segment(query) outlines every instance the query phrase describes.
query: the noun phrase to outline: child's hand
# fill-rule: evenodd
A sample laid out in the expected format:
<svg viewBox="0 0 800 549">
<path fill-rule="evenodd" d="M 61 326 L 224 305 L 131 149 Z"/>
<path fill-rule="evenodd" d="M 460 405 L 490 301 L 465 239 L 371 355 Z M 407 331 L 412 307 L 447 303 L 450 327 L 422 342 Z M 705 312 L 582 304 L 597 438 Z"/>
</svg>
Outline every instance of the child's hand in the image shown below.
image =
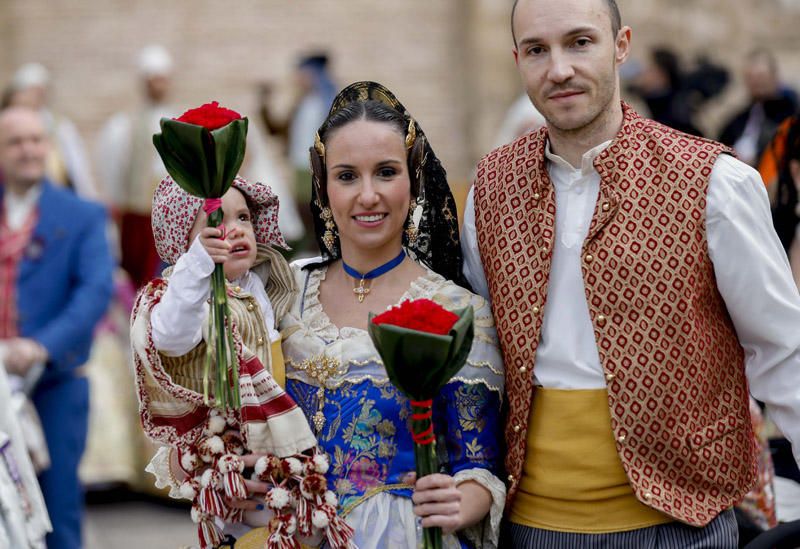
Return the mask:
<svg viewBox="0 0 800 549">
<path fill-rule="evenodd" d="M 231 248 L 230 243 L 224 239 L 224 232 L 222 226 L 218 227 L 206 227 L 201 230 L 198 237 L 202 245 L 214 262 L 220 264 L 225 263 L 229 256 Z"/>
</svg>

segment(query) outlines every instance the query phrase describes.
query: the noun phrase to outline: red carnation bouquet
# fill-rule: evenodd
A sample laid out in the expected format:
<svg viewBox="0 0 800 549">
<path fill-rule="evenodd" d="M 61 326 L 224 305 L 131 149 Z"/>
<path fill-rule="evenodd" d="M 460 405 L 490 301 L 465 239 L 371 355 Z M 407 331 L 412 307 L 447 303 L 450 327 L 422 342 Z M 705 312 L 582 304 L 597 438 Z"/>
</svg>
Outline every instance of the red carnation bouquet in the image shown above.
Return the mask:
<svg viewBox="0 0 800 549">
<path fill-rule="evenodd" d="M 227 192 L 236 176 L 244 158 L 248 121 L 235 111 L 220 106 L 217 101 L 187 111 L 177 119 L 162 118 L 160 123 L 162 132 L 153 136 L 153 142 L 167 170 L 177 184 L 189 194 L 205 199 L 203 208 L 208 215 L 208 226 L 217 228 L 222 222 L 221 197 Z M 238 368 L 230 325 L 224 272 L 222 264 L 217 264 L 212 275 L 212 300 L 209 318 L 212 345 L 208 345 L 203 380 L 205 402 L 209 405 L 209 382 L 213 353 L 215 357 L 215 386 L 214 405 L 222 410 L 229 408 L 238 410 L 241 405 L 239 391 Z"/>
<path fill-rule="evenodd" d="M 419 299 L 404 302 L 377 316 L 371 314 L 367 330 L 383 361 L 390 381 L 409 398 L 412 407 L 411 428 L 414 447 L 417 478 L 437 472 L 438 467 L 432 414 L 433 400 L 440 390 L 463 366 L 471 349 L 474 332 L 474 314 L 472 306 L 451 312 L 429 299 Z M 441 529 L 428 527 L 423 530 L 423 549 L 440 549 L 442 545 Z"/>
</svg>

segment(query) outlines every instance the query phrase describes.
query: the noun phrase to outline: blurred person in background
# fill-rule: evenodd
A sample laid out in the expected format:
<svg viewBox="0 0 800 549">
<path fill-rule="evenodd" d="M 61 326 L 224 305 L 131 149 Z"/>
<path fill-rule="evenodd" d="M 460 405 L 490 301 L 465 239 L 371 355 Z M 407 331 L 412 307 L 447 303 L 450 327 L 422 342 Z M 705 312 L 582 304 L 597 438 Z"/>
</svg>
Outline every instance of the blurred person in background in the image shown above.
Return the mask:
<svg viewBox="0 0 800 549">
<path fill-rule="evenodd" d="M 694 135 L 702 136 L 702 132 L 693 124 L 689 96 L 689 90 L 685 87 L 684 73 L 680 65 L 680 59 L 676 53 L 665 47 L 651 49 L 648 61 L 638 75 L 629 85 L 629 91 L 641 97 L 650 112 L 651 118 L 661 123 L 684 132 Z"/>
<path fill-rule="evenodd" d="M 150 222 L 152 196 L 157 185 L 166 174 L 166 170 L 152 143 L 152 136 L 160 130 L 160 118 L 173 117 L 179 114 L 168 102 L 172 84 L 173 59 L 162 46 L 152 45 L 141 50 L 138 57 L 138 69 L 143 95 L 143 102 L 137 107 L 114 114 L 103 127 L 99 135 L 96 148 L 96 160 L 97 172 L 107 199 L 112 205 L 119 220 L 120 232 L 121 265 L 129 275 L 136 288 L 143 286 L 160 270 L 161 264 L 155 248 Z"/>
<path fill-rule="evenodd" d="M 51 83 L 50 72 L 40 63 L 27 63 L 17 70 L 3 96 L 0 109 L 12 106 L 25 107 L 38 111 L 44 120 L 51 145 L 46 164 L 47 176 L 54 184 L 74 189 L 77 194 L 88 199 L 98 199 L 98 192 L 93 179 L 88 155 L 85 144 L 73 122 L 66 117 L 51 110 L 48 105 L 49 94 Z"/>
<path fill-rule="evenodd" d="M 741 160 L 751 165 L 755 166 L 781 122 L 795 113 L 798 107 L 798 98 L 796 92 L 781 83 L 777 62 L 772 52 L 762 49 L 752 51 L 747 57 L 743 72 L 743 76 L 749 97 L 747 106 L 733 116 L 724 126 L 719 138 L 721 142 L 734 148 Z"/>
<path fill-rule="evenodd" d="M 0 338 L 5 346 L 4 361 L 8 373 L 28 378 L 28 383 L 35 383 L 32 397 L 43 427 L 51 461 L 51 467 L 40 474 L 39 479 L 54 529 L 47 537 L 48 549 L 76 549 L 81 547 L 81 522 L 83 499 L 78 478 L 78 466 L 85 445 L 89 404 L 88 383 L 80 368 L 87 359 L 95 325 L 105 312 L 111 296 L 113 263 L 106 235 L 106 213 L 100 205 L 86 201 L 50 182 L 46 175 L 46 165 L 50 147 L 45 122 L 39 112 L 22 107 L 11 107 L 0 112 L 0 170 L 4 177 L 0 191 Z"/>
<path fill-rule="evenodd" d="M 311 198 L 308 182 L 311 176 L 308 163 L 309 148 L 314 142 L 315 133 L 326 117 L 337 91 L 337 87 L 328 71 L 329 59 L 326 53 L 316 53 L 301 58 L 296 66 L 294 81 L 297 91 L 297 98 L 287 120 L 282 122 L 275 118 L 267 107 L 262 109 L 262 118 L 270 133 L 283 137 L 286 141 L 288 158 L 294 173 L 293 193 L 297 204 L 303 205 L 299 210 L 305 229 L 306 238 L 301 242 L 292 244 L 300 251 L 318 251 L 312 237 L 314 233 L 313 222 L 307 205 Z M 261 103 L 266 107 L 268 102 Z"/>
<path fill-rule="evenodd" d="M 539 128 L 545 124 L 545 119 L 533 105 L 527 95 L 524 93 L 516 98 L 507 111 L 501 125 L 495 140 L 494 148 L 510 142 L 524 134 Z"/>
</svg>

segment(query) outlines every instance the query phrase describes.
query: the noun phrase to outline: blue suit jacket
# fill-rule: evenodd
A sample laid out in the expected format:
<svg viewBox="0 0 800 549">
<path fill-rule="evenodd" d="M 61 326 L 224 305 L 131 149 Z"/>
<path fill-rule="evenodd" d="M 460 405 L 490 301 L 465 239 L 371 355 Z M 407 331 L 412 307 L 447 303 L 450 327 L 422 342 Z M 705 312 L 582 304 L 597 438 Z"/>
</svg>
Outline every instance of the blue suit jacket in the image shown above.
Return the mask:
<svg viewBox="0 0 800 549">
<path fill-rule="evenodd" d="M 83 200 L 70 191 L 56 187 L 45 180 L 38 204 L 38 221 L 18 270 L 17 290 L 18 329 L 20 336 L 34 339 L 46 347 L 50 358 L 41 381 L 54 380 L 68 373 L 87 360 L 95 326 L 105 313 L 113 291 L 112 273 L 114 265 L 107 238 L 107 218 L 105 210 L 101 205 Z M 0 185 L 0 204 L 3 189 Z"/>
</svg>

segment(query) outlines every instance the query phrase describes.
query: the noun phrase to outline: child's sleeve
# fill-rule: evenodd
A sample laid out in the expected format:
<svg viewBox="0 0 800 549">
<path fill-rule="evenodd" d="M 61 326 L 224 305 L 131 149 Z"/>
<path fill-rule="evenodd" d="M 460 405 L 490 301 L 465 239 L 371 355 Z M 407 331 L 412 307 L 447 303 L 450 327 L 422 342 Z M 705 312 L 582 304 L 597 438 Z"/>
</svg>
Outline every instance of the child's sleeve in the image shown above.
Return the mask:
<svg viewBox="0 0 800 549">
<path fill-rule="evenodd" d="M 186 253 L 181 256 L 175 265 L 166 290 L 159 303 L 154 306 L 151 315 L 151 323 L 153 344 L 161 352 L 169 356 L 181 356 L 192 350 L 202 339 L 202 329 L 208 313 L 207 300 L 210 294 L 210 283 L 215 264 L 197 237 Z"/>
</svg>

